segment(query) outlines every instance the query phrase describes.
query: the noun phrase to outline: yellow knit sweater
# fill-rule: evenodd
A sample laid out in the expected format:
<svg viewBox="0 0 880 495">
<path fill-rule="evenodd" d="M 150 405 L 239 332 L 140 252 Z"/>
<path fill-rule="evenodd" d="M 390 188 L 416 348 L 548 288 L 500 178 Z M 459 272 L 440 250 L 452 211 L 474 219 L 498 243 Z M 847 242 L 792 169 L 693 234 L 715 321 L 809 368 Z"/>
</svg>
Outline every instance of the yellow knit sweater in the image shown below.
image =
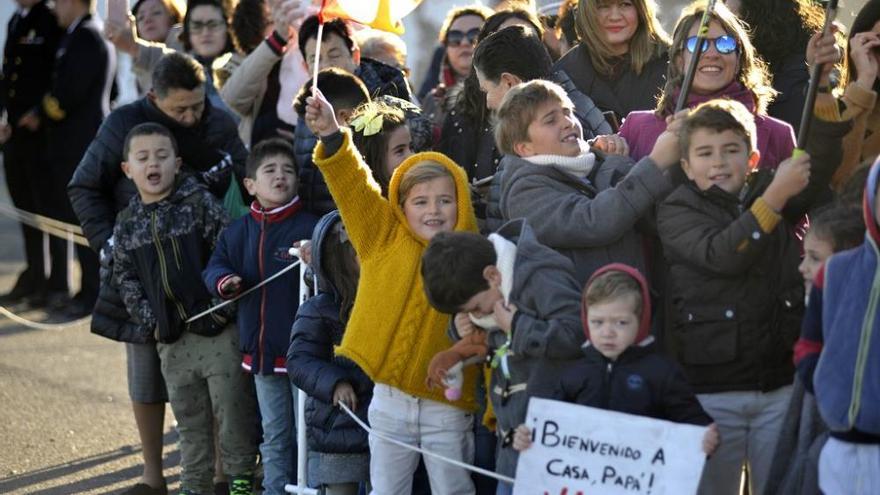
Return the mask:
<svg viewBox="0 0 880 495">
<path fill-rule="evenodd" d="M 314 150 L 314 162 L 321 171 L 337 206 L 360 263 L 360 279 L 356 298 L 343 340 L 335 352 L 354 361 L 376 382 L 392 386 L 414 396 L 446 403 L 471 411 L 476 409 L 473 393 L 477 371 L 473 366 L 466 370 L 463 399 L 455 402 L 446 401 L 442 389 L 429 390 L 426 385 L 427 366 L 435 354 L 448 348 L 451 344 L 446 332 L 450 317 L 434 310 L 427 301 L 420 272 L 420 258 L 428 242 L 412 233 L 398 203 L 398 188 L 403 174 L 414 165 L 428 160 L 439 163 L 452 172 L 456 188 L 458 213 L 455 231 L 478 231 L 464 171 L 445 155 L 431 152 L 413 155 L 396 169 L 390 182 L 388 200 L 382 197 L 380 187 L 373 179 L 370 170 L 354 147 L 348 130 L 343 129 L 344 143 L 333 156 L 327 157 L 322 142 Z"/>
<path fill-rule="evenodd" d="M 853 82 L 848 85 L 840 100 L 845 104 L 842 112 L 836 100 L 827 96 L 818 98 L 814 111 L 815 115 L 827 121 L 844 121 L 854 119 L 853 129 L 842 139 L 843 155 L 841 163 L 832 179 L 832 186 L 839 191 L 856 171 L 864 160 L 874 158 L 880 151 L 880 107 L 876 107 L 877 95 L 873 90 L 864 88 Z"/>
</svg>

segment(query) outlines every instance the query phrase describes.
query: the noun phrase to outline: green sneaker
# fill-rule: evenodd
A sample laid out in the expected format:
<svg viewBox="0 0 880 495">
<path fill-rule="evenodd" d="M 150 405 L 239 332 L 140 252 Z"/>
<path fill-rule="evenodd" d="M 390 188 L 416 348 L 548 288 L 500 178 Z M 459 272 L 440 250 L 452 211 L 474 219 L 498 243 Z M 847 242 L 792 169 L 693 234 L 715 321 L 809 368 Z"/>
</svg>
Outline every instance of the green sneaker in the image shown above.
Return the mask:
<svg viewBox="0 0 880 495">
<path fill-rule="evenodd" d="M 232 476 L 229 481 L 229 495 L 253 495 L 253 475 L 238 475 L 236 476 Z"/>
</svg>

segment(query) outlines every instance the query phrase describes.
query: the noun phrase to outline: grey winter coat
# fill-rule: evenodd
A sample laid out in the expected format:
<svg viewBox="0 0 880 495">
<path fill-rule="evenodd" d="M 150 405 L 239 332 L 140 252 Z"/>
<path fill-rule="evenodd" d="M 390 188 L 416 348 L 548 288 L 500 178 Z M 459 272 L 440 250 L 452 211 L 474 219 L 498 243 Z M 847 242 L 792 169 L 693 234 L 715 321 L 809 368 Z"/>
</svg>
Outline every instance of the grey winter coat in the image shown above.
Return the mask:
<svg viewBox="0 0 880 495">
<path fill-rule="evenodd" d="M 496 432 L 499 440 L 495 472 L 514 477 L 518 455 L 510 445 L 513 429 L 524 422 L 530 393 L 524 388 L 534 367 L 543 359 L 559 360 L 578 357 L 585 338 L 580 319 L 580 287 L 573 277 L 571 261 L 539 243 L 526 221 L 519 220 L 505 224 L 497 233 L 517 246 L 510 302 L 517 307 L 512 326 L 508 362 L 509 378 L 505 378 L 500 365 L 492 372 L 489 396 L 497 419 Z M 500 331 L 489 333 L 490 349 L 497 349 L 506 343 L 507 335 Z"/>
<path fill-rule="evenodd" d="M 526 218 L 533 227 L 539 242 L 560 252 L 572 261 L 576 280 L 581 287 L 596 269 L 613 262 L 625 263 L 646 274 L 645 252 L 641 233 L 636 230 L 636 224 L 653 213 L 654 205 L 666 197 L 672 189 L 672 184 L 652 160 L 647 157 L 634 164 L 629 157 L 610 155 L 606 157 L 597 156 L 596 164 L 587 178 L 579 178 L 554 166 L 536 165 L 515 156 L 504 156 L 500 177 L 499 212 L 503 220 Z"/>
</svg>

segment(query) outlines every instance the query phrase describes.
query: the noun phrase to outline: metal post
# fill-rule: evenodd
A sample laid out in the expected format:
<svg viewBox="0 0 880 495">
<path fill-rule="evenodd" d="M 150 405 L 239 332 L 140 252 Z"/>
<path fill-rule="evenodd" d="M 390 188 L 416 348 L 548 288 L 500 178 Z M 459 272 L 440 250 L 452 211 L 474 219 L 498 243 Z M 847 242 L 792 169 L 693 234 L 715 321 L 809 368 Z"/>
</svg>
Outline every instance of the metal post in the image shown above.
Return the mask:
<svg viewBox="0 0 880 495">
<path fill-rule="evenodd" d="M 67 272 L 68 294 L 70 297 L 74 297 L 74 276 L 73 272 L 75 243 L 74 242 L 74 235 L 72 232 L 68 232 L 66 246 Z"/>
<path fill-rule="evenodd" d="M 307 439 L 304 413 L 305 407 L 305 403 L 307 396 L 305 392 L 297 388 L 296 391 L 296 411 L 295 415 L 297 440 L 297 474 L 296 485 L 289 484 L 285 485 L 285 492 L 300 495 L 318 495 L 320 491 L 307 487 Z M 299 303 L 302 304 L 308 299 L 308 286 L 306 282 L 305 277 L 307 266 L 304 262 L 300 262 L 300 269 Z M 295 255 L 300 256 L 297 250 Z"/>
</svg>

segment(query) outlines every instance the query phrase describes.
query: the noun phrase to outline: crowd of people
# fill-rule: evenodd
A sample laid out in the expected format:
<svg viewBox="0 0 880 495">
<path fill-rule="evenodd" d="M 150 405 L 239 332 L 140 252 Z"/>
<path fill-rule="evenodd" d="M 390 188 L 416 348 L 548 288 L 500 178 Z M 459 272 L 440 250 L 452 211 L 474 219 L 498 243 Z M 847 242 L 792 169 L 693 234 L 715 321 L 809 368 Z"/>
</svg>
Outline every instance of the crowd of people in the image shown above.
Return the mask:
<svg viewBox="0 0 880 495">
<path fill-rule="evenodd" d="M 868 0 L 849 30 L 825 23 L 823 6 L 812 0 L 726 0 L 713 6 L 699 0 L 683 9 L 670 37 L 658 21 L 655 0 L 510 0 L 449 10 L 421 87 L 415 92 L 402 39 L 343 19 L 320 21 L 315 4 L 304 0 L 142 0 L 110 0 L 106 20 L 97 19 L 92 0 L 17 0 L 4 51 L 0 96 L 5 177 L 16 208 L 80 226 L 89 246 L 79 246 L 80 292 L 69 296 L 66 245 L 22 224 L 27 266 L 1 303 L 90 316 L 92 333 L 125 343 L 129 391 L 143 455 L 143 475 L 126 495 L 167 494 L 162 455 L 166 403 L 177 421 L 181 457 L 180 494 L 279 494 L 297 478 L 296 389 L 306 392 L 307 481 L 324 494 L 511 494 L 512 485 L 400 446 L 400 442 L 513 479 L 520 454 L 534 442 L 524 417 L 532 396 L 705 427 L 700 495 L 749 494 L 872 494 L 880 492 L 879 244 L 880 240 L 880 104 L 880 0 Z M 116 104 L 116 53 L 129 54 L 140 97 L 133 102 Z M 818 78 L 816 103 L 804 113 L 811 68 Z M 811 116 L 805 142 L 795 143 L 802 113 Z M 301 294 L 298 259 L 312 287 Z M 690 87 L 685 72 L 699 53 Z"/>
</svg>

